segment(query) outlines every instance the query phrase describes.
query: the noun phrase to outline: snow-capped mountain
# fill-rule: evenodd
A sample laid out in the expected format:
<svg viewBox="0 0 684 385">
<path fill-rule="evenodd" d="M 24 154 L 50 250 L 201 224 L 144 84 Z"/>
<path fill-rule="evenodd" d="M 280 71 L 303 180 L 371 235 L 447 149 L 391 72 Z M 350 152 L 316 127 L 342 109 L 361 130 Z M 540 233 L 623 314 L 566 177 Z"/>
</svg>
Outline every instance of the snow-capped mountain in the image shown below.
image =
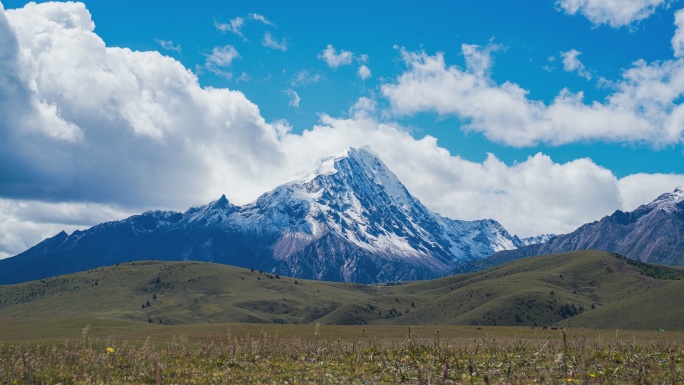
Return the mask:
<svg viewBox="0 0 684 385">
<path fill-rule="evenodd" d="M 551 234 L 543 234 L 535 236 L 520 239 L 520 242 L 521 246 L 526 246 L 545 243 L 554 238 L 557 235 Z"/>
<path fill-rule="evenodd" d="M 459 264 L 483 258 L 497 251 L 513 249 L 535 240 L 523 241 L 511 235 L 495 220 L 459 221 L 443 217 L 430 211 L 411 195 L 397 178 L 371 150 L 350 148 L 337 155 L 322 159 L 317 167 L 300 179 L 282 185 L 244 206 L 233 206 L 224 196 L 208 205 L 189 209 L 185 213 L 158 211 L 148 212 L 119 221 L 101 224 L 85 231 L 77 231 L 70 235 L 61 233 L 12 258 L 0 261 L 0 283 L 18 282 L 126 261 L 148 259 L 209 261 L 253 268 L 290 276 L 333 281 L 376 282 L 434 278 L 446 274 Z"/>
<path fill-rule="evenodd" d="M 524 247 L 511 251 L 502 251 L 487 258 L 488 260 L 505 262 L 523 257 L 556 253 L 578 250 L 594 249 L 615 252 L 643 262 L 668 265 L 684 265 L 684 188 L 680 187 L 669 193 L 662 194 L 652 202 L 641 206 L 631 212 L 618 211 L 595 222 L 586 224 L 571 233 L 555 237 L 544 243 Z"/>
</svg>

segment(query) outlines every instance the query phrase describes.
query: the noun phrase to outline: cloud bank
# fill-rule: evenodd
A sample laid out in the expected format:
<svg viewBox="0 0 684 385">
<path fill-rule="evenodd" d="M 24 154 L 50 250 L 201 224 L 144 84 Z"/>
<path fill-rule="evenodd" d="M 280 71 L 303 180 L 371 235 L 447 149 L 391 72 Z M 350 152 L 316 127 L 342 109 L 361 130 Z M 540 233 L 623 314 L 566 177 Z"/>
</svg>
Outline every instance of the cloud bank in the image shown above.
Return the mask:
<svg viewBox="0 0 684 385">
<path fill-rule="evenodd" d="M 684 59 L 650 63 L 640 60 L 622 74 L 622 79 L 614 83 L 616 91 L 603 101 L 585 102 L 583 92 L 574 93 L 564 88 L 551 103 L 529 99 L 527 90 L 514 83 L 497 84 L 491 77 L 492 53 L 497 48 L 463 44 L 462 49 L 466 62 L 466 69 L 447 65 L 443 53 L 429 55 L 423 51 L 417 52 L 399 50 L 408 70 L 391 83 L 382 85 L 381 92 L 390 102 L 393 113 L 398 116 L 413 115 L 422 112 L 434 112 L 440 115 L 452 115 L 464 120 L 466 129 L 484 134 L 488 139 L 511 146 L 522 147 L 540 144 L 558 145 L 582 141 L 639 142 L 658 146 L 682 143 L 684 127 L 684 105 L 680 104 L 684 92 Z"/>
<path fill-rule="evenodd" d="M 276 130 L 262 118 L 257 107 L 240 92 L 199 86 L 197 77 L 177 61 L 156 52 L 135 52 L 125 48 L 107 47 L 93 31 L 94 26 L 84 5 L 79 3 L 46 3 L 0 13 L 0 85 L 3 91 L 0 95 L 0 161 L 3 177 L 0 186 L 0 195 L 7 197 L 55 201 L 85 200 L 103 203 L 112 202 L 131 204 L 157 201 L 162 207 L 182 200 L 196 200 L 202 195 L 181 189 L 177 186 L 216 184 L 225 186 L 225 180 L 258 179 L 262 167 L 277 163 L 281 157 Z M 209 65 L 218 69 L 228 66 L 237 55 L 233 47 L 225 46 L 214 50 L 207 60 Z"/>
<path fill-rule="evenodd" d="M 377 118 L 378 103 L 372 98 L 360 98 L 346 118 L 322 115 L 320 124 L 294 135 L 286 122 L 266 122 L 257 106 L 238 91 L 201 86 L 195 74 L 175 59 L 153 52 L 139 52 L 108 46 L 94 31 L 94 23 L 83 3 L 31 3 L 18 10 L 0 10 L 0 251 L 0 257 L 13 255 L 62 229 L 69 231 L 153 208 L 183 210 L 192 205 L 204 204 L 224 193 L 236 204 L 243 204 L 314 166 L 316 159 L 352 146 L 370 145 L 406 185 L 409 190 L 434 211 L 456 219 L 497 218 L 508 230 L 523 236 L 546 232 L 564 233 L 619 208 L 628 209 L 684 183 L 683 176 L 638 174 L 619 179 L 587 158 L 560 164 L 541 153 L 509 166 L 492 154 L 481 164 L 452 155 L 431 136 L 416 139 L 402 125 Z M 551 106 L 527 99 L 525 90 L 513 83 L 495 84 L 489 75 L 494 47 L 463 46 L 467 69 L 446 65 L 443 56 L 400 50 L 408 70 L 381 90 L 397 115 L 430 111 L 470 119 L 469 128 L 501 142 L 524 146 L 536 142 L 562 143 L 585 139 L 680 141 L 682 129 L 677 120 L 684 117 L 674 101 L 681 92 L 681 65 L 678 60 L 655 64 L 639 63 L 626 72 L 617 92 L 605 104 L 582 104 L 580 95 L 563 92 Z M 208 56 L 207 63 L 224 72 L 238 55 L 225 45 Z M 321 76 L 301 71 L 292 81 L 294 85 L 318 81 Z M 617 117 L 625 124 L 603 128 L 602 124 Z M 641 133 L 641 124 L 661 123 Z M 293 91 L 289 103 L 300 102 Z M 578 121 L 580 114 L 591 122 Z"/>
</svg>

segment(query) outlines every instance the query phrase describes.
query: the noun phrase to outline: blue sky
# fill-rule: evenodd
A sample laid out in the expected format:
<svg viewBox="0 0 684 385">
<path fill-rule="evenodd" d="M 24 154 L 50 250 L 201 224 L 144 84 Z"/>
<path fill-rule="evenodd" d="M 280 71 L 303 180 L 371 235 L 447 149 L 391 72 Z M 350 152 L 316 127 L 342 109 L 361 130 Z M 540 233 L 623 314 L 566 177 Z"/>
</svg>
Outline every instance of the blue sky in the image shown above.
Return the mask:
<svg viewBox="0 0 684 385">
<path fill-rule="evenodd" d="M 240 205 L 313 166 L 317 158 L 350 146 L 370 145 L 416 196 L 430 208 L 454 219 L 493 218 L 518 235 L 566 232 L 618 209 L 630 210 L 684 183 L 682 148 L 684 126 L 684 42 L 682 2 L 665 0 L 632 0 L 619 4 L 605 0 L 535 0 L 522 2 L 484 1 L 363 2 L 267 1 L 213 2 L 137 1 L 29 4 L 22 1 L 4 1 L 0 29 L 2 63 L 0 141 L 0 241 L 0 257 L 10 256 L 63 229 L 69 231 L 155 208 L 179 210 L 205 203 L 223 193 Z"/>
<path fill-rule="evenodd" d="M 550 103 L 563 88 L 584 92 L 588 101 L 602 101 L 611 91 L 599 84 L 599 79 L 619 80 L 622 72 L 640 58 L 649 62 L 673 58 L 671 38 L 675 30 L 673 22 L 677 4 L 659 7 L 653 16 L 620 28 L 594 24 L 586 18 L 561 12 L 553 1 L 530 1 L 519 3 L 492 0 L 473 2 L 426 2 L 422 3 L 370 2 L 303 2 L 295 4 L 279 1 L 239 2 L 210 2 L 193 7 L 173 2 L 86 2 L 96 24 L 95 32 L 109 45 L 144 51 L 156 50 L 173 57 L 198 74 L 203 85 L 241 90 L 256 105 L 267 120 L 287 119 L 297 134 L 319 122 L 318 113 L 343 116 L 360 96 L 374 97 L 379 92 L 378 88 L 405 70 L 395 45 L 411 51 L 443 52 L 449 65 L 465 66 L 461 44 L 498 44 L 502 48 L 493 55 L 492 77 L 497 83 L 514 82 L 529 91 L 529 98 Z M 522 161 L 541 150 L 559 163 L 586 156 L 622 177 L 637 172 L 684 173 L 684 162 L 672 161 L 681 157 L 682 147 L 666 145 L 655 148 L 649 143 L 610 143 L 590 141 L 578 145 L 513 147 L 487 140 L 476 134 L 465 134 L 459 129 L 462 122 L 456 117 L 441 117 L 436 113 L 425 112 L 400 120 L 404 124 L 412 127 L 417 137 L 427 134 L 437 136 L 440 146 L 469 160 L 482 161 L 490 151 L 507 163 Z M 233 46 L 239 54 L 227 70 L 232 76 L 218 75 L 202 68 L 214 47 Z M 354 54 L 351 64 L 332 69 L 317 56 L 329 45 Z M 563 70 L 561 53 L 572 49 L 582 52 L 579 57 L 591 79 Z M 363 81 L 357 76 L 360 55 L 367 55 L 371 76 Z M 245 20 L 239 33 L 218 30 L 216 24 L 228 24 L 238 18 Z M 285 51 L 263 46 L 264 33 L 270 33 L 274 40 L 285 43 Z M 294 78 L 303 71 L 320 80 L 293 84 Z M 301 99 L 296 109 L 289 105 L 288 89 L 294 90 Z M 161 47 L 160 40 L 172 42 L 179 52 Z M 249 18 L 251 14 L 263 15 L 272 25 Z M 6 7 L 21 6 L 24 2 L 5 2 Z M 244 73 L 249 79 L 239 80 Z"/>
</svg>

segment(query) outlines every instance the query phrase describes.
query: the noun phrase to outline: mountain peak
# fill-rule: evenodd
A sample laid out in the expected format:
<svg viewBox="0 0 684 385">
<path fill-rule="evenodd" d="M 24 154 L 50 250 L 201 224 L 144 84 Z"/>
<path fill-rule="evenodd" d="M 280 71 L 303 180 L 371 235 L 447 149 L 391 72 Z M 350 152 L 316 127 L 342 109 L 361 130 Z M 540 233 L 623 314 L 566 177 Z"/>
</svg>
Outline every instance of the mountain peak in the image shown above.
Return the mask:
<svg viewBox="0 0 684 385">
<path fill-rule="evenodd" d="M 675 209 L 677 204 L 684 201 L 684 187 L 677 187 L 673 192 L 660 195 L 656 200 L 647 205 L 647 207 L 652 207 L 655 209 L 661 209 L 665 211 L 670 212 Z"/>
<path fill-rule="evenodd" d="M 223 195 L 214 203 L 215 206 L 224 208 L 228 207 L 229 203 L 228 199 L 226 198 L 225 194 L 221 194 Z"/>
<path fill-rule="evenodd" d="M 322 183 L 328 186 L 331 191 L 339 191 L 344 186 L 357 194 L 366 196 L 374 201 L 381 195 L 386 195 L 395 204 L 399 207 L 406 207 L 414 205 L 415 198 L 412 197 L 398 178 L 384 163 L 368 145 L 358 148 L 350 147 L 332 156 L 321 159 L 319 165 L 312 176 L 303 182 L 310 182 L 317 177 L 328 177 L 329 181 Z"/>
<path fill-rule="evenodd" d="M 333 155 L 325 157 L 318 160 L 318 165 L 312 170 L 306 173 L 304 177 L 300 178 L 299 181 L 304 182 L 309 182 L 313 179 L 319 176 L 336 174 L 340 169 L 340 163 L 346 160 L 350 160 L 358 164 L 367 165 L 370 163 L 378 162 L 379 158 L 372 151 L 369 146 L 364 146 L 360 148 L 349 147 Z"/>
<path fill-rule="evenodd" d="M 680 187 L 682 186 L 675 188 L 675 189 L 672 194 L 672 195 L 677 201 L 681 201 L 684 200 L 684 187 Z"/>
<path fill-rule="evenodd" d="M 355 158 L 359 159 L 366 156 L 370 156 L 375 158 L 379 158 L 370 147 L 371 146 L 365 145 L 358 148 L 353 147 L 349 147 L 337 153 L 327 157 L 323 158 L 324 159 L 334 158 L 338 159 L 347 158 Z"/>
</svg>

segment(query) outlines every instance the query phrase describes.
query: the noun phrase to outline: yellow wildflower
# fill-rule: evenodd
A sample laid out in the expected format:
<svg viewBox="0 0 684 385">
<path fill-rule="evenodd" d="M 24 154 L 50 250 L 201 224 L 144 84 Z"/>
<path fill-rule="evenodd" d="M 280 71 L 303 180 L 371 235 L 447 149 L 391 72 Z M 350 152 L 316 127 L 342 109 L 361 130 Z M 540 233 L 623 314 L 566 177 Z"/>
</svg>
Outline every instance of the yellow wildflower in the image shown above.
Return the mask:
<svg viewBox="0 0 684 385">
<path fill-rule="evenodd" d="M 595 374 L 594 373 L 590 373 L 590 377 L 593 378 L 595 378 Z"/>
<path fill-rule="evenodd" d="M 567 382 L 569 383 L 573 382 L 573 379 L 569 377 L 568 379 L 567 377 Z"/>
<path fill-rule="evenodd" d="M 106 352 L 109 353 L 114 353 L 115 350 L 111 347 L 107 347 Z"/>
</svg>

